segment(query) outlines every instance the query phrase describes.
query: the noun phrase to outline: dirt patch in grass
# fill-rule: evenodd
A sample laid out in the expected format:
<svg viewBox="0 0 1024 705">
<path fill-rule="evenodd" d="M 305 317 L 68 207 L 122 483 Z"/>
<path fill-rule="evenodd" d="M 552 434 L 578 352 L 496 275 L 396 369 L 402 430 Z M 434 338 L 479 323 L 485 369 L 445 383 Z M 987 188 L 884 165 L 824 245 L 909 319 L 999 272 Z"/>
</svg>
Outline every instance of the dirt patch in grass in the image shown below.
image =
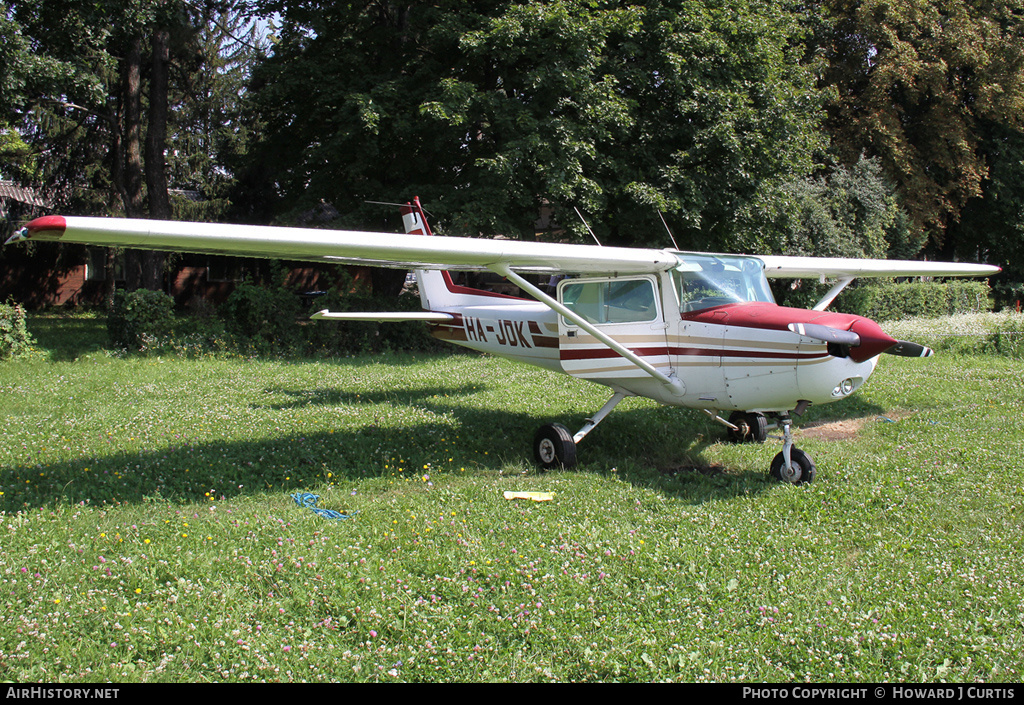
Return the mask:
<svg viewBox="0 0 1024 705">
<path fill-rule="evenodd" d="M 799 436 L 806 438 L 812 438 L 832 441 L 841 440 L 849 440 L 855 438 L 862 428 L 869 423 L 891 423 L 910 416 L 912 411 L 890 412 L 884 416 L 880 415 L 851 419 L 846 419 L 824 422 L 812 422 L 799 427 Z"/>
</svg>

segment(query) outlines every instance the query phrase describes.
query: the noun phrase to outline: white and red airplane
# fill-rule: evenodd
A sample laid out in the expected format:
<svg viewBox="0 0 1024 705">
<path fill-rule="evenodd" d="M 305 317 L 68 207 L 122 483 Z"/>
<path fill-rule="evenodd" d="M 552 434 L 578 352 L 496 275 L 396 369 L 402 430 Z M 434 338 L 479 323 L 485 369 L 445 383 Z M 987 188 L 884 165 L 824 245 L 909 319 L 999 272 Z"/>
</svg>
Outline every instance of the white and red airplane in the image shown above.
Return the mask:
<svg viewBox="0 0 1024 705">
<path fill-rule="evenodd" d="M 402 208 L 406 234 L 81 217 L 46 216 L 33 220 L 7 241 L 46 240 L 97 245 L 334 263 L 355 263 L 415 269 L 424 313 L 316 313 L 316 320 L 426 321 L 439 339 L 605 385 L 613 391 L 610 400 L 574 434 L 560 424 L 546 424 L 534 435 L 534 456 L 542 468 L 574 466 L 579 442 L 626 396 L 644 396 L 666 405 L 700 409 L 725 426 L 733 440 L 763 442 L 770 424 L 783 429 L 784 444 L 769 468 L 772 476 L 790 483 L 811 482 L 817 469 L 809 455 L 792 445 L 791 414 L 800 414 L 808 405 L 835 402 L 854 392 L 872 375 L 881 353 L 925 358 L 933 351 L 918 344 L 894 340 L 869 318 L 825 311 L 837 294 L 856 277 L 931 276 L 985 276 L 1001 271 L 995 266 L 958 263 L 778 256 L 748 256 L 436 236 L 432 236 L 418 199 Z M 775 305 L 766 278 L 837 278 L 837 284 L 810 310 Z M 528 299 L 456 285 L 450 271 L 494 271 L 532 296 Z M 525 278 L 524 273 L 563 277 L 552 295 Z"/>
</svg>

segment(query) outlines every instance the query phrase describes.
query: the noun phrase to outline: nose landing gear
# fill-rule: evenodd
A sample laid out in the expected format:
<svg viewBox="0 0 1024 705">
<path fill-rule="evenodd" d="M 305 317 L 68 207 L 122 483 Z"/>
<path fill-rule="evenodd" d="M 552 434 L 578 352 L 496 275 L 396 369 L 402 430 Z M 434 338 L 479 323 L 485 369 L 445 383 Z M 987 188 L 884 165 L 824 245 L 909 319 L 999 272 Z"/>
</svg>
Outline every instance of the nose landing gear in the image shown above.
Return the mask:
<svg viewBox="0 0 1024 705">
<path fill-rule="evenodd" d="M 784 438 L 783 450 L 775 456 L 770 467 L 771 476 L 781 481 L 793 484 L 803 484 L 812 482 L 816 473 L 816 466 L 811 456 L 793 445 L 791 426 L 791 420 L 788 414 L 781 414 L 779 423 L 783 426 Z"/>
</svg>

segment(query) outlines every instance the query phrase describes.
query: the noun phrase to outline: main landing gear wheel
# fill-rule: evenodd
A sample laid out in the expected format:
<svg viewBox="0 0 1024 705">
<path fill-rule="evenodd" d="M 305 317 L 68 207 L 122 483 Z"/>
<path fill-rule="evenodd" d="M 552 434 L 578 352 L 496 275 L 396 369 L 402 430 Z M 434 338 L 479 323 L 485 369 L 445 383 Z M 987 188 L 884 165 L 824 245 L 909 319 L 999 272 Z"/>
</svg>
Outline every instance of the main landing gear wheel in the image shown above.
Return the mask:
<svg viewBox="0 0 1024 705">
<path fill-rule="evenodd" d="M 576 446 L 572 435 L 566 427 L 560 424 L 546 424 L 537 431 L 534 438 L 534 453 L 537 463 L 544 469 L 560 467 L 565 468 L 572 468 L 576 463 Z"/>
<path fill-rule="evenodd" d="M 793 484 L 803 484 L 812 482 L 816 473 L 816 466 L 810 455 L 795 447 L 790 450 L 790 468 L 786 470 L 784 452 L 779 452 L 771 462 L 770 473 L 773 478 Z"/>
<path fill-rule="evenodd" d="M 736 411 L 730 415 L 729 422 L 738 428 L 736 430 L 728 429 L 727 434 L 730 441 L 736 443 L 763 443 L 767 437 L 767 419 L 762 413 Z"/>
</svg>

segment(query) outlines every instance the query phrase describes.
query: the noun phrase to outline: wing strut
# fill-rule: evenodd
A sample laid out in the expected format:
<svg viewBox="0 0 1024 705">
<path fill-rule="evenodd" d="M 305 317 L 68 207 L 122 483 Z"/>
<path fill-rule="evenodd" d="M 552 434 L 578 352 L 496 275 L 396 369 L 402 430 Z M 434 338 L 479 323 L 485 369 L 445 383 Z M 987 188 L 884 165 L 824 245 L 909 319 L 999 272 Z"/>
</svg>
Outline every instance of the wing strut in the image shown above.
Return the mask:
<svg viewBox="0 0 1024 705">
<path fill-rule="evenodd" d="M 673 375 L 666 375 L 642 358 L 603 332 L 513 271 L 506 263 L 488 265 L 491 270 L 512 281 L 535 298 L 566 318 L 606 345 L 612 350 L 638 367 L 651 376 L 660 381 L 677 395 L 682 397 L 685 393 L 685 384 Z"/>
<path fill-rule="evenodd" d="M 821 311 L 825 310 L 838 295 L 853 281 L 854 277 L 843 277 L 816 303 L 812 310 Z M 824 276 L 821 280 L 824 281 Z"/>
</svg>

